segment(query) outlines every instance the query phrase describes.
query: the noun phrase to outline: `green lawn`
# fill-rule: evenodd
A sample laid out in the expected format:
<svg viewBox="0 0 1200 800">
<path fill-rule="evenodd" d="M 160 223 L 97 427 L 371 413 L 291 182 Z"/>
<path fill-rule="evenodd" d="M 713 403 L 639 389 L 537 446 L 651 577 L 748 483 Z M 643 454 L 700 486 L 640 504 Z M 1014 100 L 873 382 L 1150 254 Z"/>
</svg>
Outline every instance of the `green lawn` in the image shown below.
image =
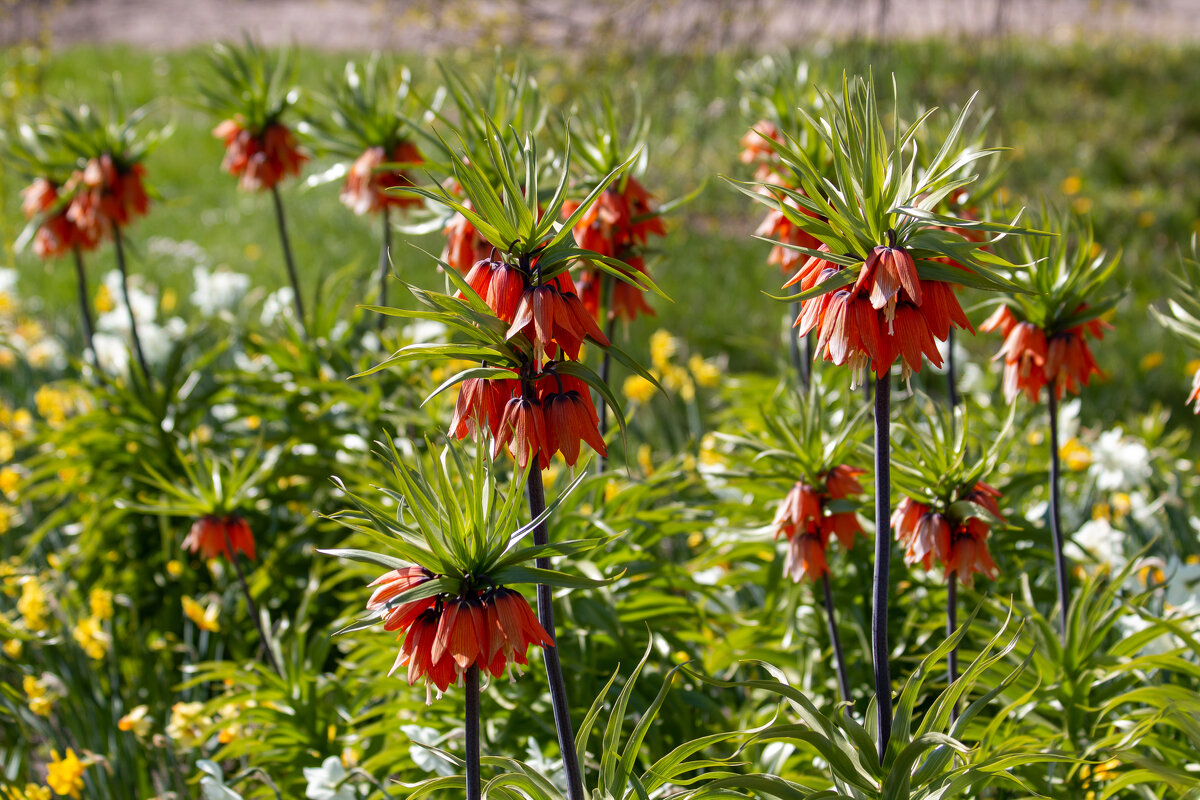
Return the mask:
<svg viewBox="0 0 1200 800">
<path fill-rule="evenodd" d="M 846 44 L 805 55 L 830 78 L 871 66 L 877 75 L 894 73 L 905 114 L 920 104 L 958 105 L 975 92 L 996 112 L 990 128 L 995 140 L 1011 148 L 1006 186 L 1012 196 L 1034 206 L 1043 198 L 1092 212 L 1099 242 L 1124 254 L 1120 279 L 1132 292 L 1113 318 L 1117 329 L 1097 349 L 1101 364 L 1124 385 L 1136 375 L 1142 392 L 1092 392 L 1106 422 L 1159 401 L 1173 406 L 1183 402 L 1188 354 L 1147 317 L 1146 304 L 1156 302 L 1161 275 L 1200 224 L 1200 203 L 1191 190 L 1200 175 L 1200 112 L 1187 100 L 1200 94 L 1200 59 L 1196 50 L 1152 45 L 1051 46 L 1044 43 L 911 43 L 878 46 Z M 779 276 L 764 266 L 767 245 L 749 238 L 760 212 L 718 176 L 747 177 L 737 158 L 737 140 L 750 122 L 740 110 L 736 71 L 747 58 L 727 55 L 692 57 L 612 57 L 596 54 L 580 57 L 535 56 L 536 71 L 553 114 L 565 113 L 579 92 L 603 85 L 623 104 L 639 89 L 653 121 L 651 162 L 645 183 L 662 198 L 677 196 L 707 180 L 705 191 L 676 218 L 654 271 L 673 304 L 659 303 L 659 317 L 636 326 L 633 342 L 658 325 L 681 335 L 703 354 L 728 353 L 734 369 L 760 369 L 781 356 L 777 323 L 785 310 L 761 294 L 778 288 Z M 202 50 L 162 54 L 111 47 L 66 49 L 48 58 L 41 84 L 48 96 L 94 100 L 104 97 L 110 73 L 119 73 L 128 103 L 155 102 L 155 117 L 175 129 L 146 164 L 159 198 L 151 215 L 133 228 L 134 271 L 188 303 L 193 262 L 164 240 L 196 242 L 208 263 L 250 273 L 261 287 L 278 288 L 285 280 L 268 198 L 238 193 L 233 180 L 220 171 L 221 145 L 210 133 L 214 120 L 192 104 L 206 64 Z M 378 232 L 370 219 L 356 218 L 337 202 L 337 184 L 313 187 L 292 184 L 283 191 L 305 286 L 347 264 L 360 263 L 364 283 L 377 257 Z M 59 264 L 41 265 L 29 254 L 4 254 L 22 274 L 21 292 L 43 297 L 46 318 L 65 334 L 75 337 L 74 286 Z M 300 87 L 317 90 L 352 55 L 306 51 L 298 57 Z M 8 245 L 20 231 L 19 177 L 5 172 L 0 235 Z M 395 258 L 401 270 L 418 282 L 433 280 L 429 259 L 398 236 Z M 437 75 L 431 61 L 408 58 L 420 86 L 432 88 Z M 113 266 L 107 247 L 90 259 L 93 281 Z M 1138 375 L 1144 354 L 1164 352 L 1163 365 Z M 990 336 L 972 346 L 983 359 L 999 345 Z M 493 63 L 490 53 L 459 59 L 482 69 Z M 20 100 L 26 111 L 36 110 L 36 95 Z M 417 243 L 437 250 L 438 236 Z M 317 161 L 307 175 L 329 165 Z"/>
</svg>

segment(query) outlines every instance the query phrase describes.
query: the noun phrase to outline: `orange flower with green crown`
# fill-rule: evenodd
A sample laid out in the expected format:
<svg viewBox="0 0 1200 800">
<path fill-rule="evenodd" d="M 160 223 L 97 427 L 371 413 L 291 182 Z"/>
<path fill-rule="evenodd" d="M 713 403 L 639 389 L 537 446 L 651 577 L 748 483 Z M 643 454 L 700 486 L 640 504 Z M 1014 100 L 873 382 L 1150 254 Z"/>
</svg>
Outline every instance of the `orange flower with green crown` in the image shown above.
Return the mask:
<svg viewBox="0 0 1200 800">
<path fill-rule="evenodd" d="M 1091 350 L 1089 339 L 1100 341 L 1111 326 L 1104 318 L 1115 306 L 1121 294 L 1108 292 L 1106 288 L 1119 263 L 1119 257 L 1108 256 L 1094 240 L 1090 223 L 1066 214 L 1042 209 L 1038 225 L 1059 235 L 1051 237 L 1026 237 L 1017 241 L 1001 243 L 998 249 L 1008 257 L 1031 265 L 1013 275 L 1025 292 L 1004 298 L 979 330 L 1000 333 L 1004 342 L 994 360 L 1003 360 L 1003 389 L 1006 400 L 1013 403 L 1022 392 L 1032 402 L 1038 402 L 1043 388 L 1049 385 L 1057 401 L 1067 394 L 1078 394 L 1094 375 L 1103 375 Z"/>
<path fill-rule="evenodd" d="M 962 406 L 947 411 L 920 395 L 914 413 L 907 416 L 923 418 L 923 423 L 915 423 L 906 418 L 900 425 L 902 435 L 895 452 L 895 480 L 903 496 L 890 518 L 896 539 L 904 547 L 905 563 L 928 570 L 940 565 L 945 578 L 971 586 L 976 573 L 993 580 L 999 572 L 986 544 L 993 528 L 1007 525 L 1000 507 L 1002 493 L 986 482 L 1003 457 L 1012 423 L 1011 413 L 1003 430 L 990 444 L 979 441 L 969 433 L 969 416 Z"/>
<path fill-rule="evenodd" d="M 885 131 L 871 80 L 846 80 L 841 97 L 821 92 L 821 104 L 834 119 L 831 129 L 808 127 L 832 156 L 837 169 L 828 170 L 791 139 L 775 144 L 781 163 L 794 175 L 796 186 L 763 182 L 736 184 L 745 194 L 783 214 L 791 223 L 813 237 L 819 246 L 781 245 L 807 258 L 785 287 L 799 285 L 800 293 L 778 299 L 801 303 L 795 324 L 801 336 L 813 330 L 819 335 L 814 355 L 837 365 L 849 365 L 857 376 L 867 370 L 881 377 L 900 359 L 904 376 L 920 370 L 926 358 L 936 366 L 943 364 L 935 342 L 946 339 L 952 327 L 974 331 L 952 290 L 956 284 L 987 291 L 1024 291 L 1004 274 L 1014 265 L 987 251 L 992 241 L 982 236 L 966 237 L 962 231 L 1010 235 L 1024 232 L 1015 225 L 949 217 L 934 211 L 945 196 L 972 182 L 966 167 L 992 151 L 967 147 L 961 139 L 961 122 L 971 112 L 969 103 L 934 157 L 919 172 L 912 158 L 892 163 L 894 155 L 911 150 L 923 119 L 910 128 Z"/>
<path fill-rule="evenodd" d="M 222 140 L 225 147 L 222 169 L 239 179 L 239 187 L 245 191 L 270 191 L 287 177 L 298 176 L 308 157 L 301 149 L 292 128 L 284 118 L 299 98 L 298 90 L 289 86 L 293 73 L 289 50 L 267 53 L 248 39 L 239 48 L 217 43 L 210 54 L 211 77 L 199 86 L 203 99 L 211 112 L 221 120 L 213 131 L 213 136 Z"/>
<path fill-rule="evenodd" d="M 397 632 L 401 645 L 391 672 L 402 670 L 409 683 L 423 682 L 432 696 L 462 682 L 470 668 L 499 677 L 528 664 L 528 647 L 554 645 L 517 586 L 531 583 L 574 588 L 606 584 L 528 565 L 529 561 L 549 553 L 568 555 L 583 553 L 604 543 L 604 539 L 578 540 L 541 547 L 530 546 L 524 539 L 557 508 L 557 501 L 527 525 L 517 522 L 523 499 L 520 491 L 503 492 L 498 484 L 496 465 L 482 447 L 470 452 L 454 444 L 422 457 L 402 457 L 390 440 L 382 445 L 393 483 L 386 491 L 409 511 L 399 517 L 385 506 L 382 499 L 346 492 L 353 508 L 330 517 L 355 533 L 354 538 L 387 543 L 387 552 L 352 549 L 324 550 L 326 554 L 385 567 L 389 570 L 375 578 L 366 607 L 369 617 L 382 619 L 385 632 Z M 581 475 L 567 493 L 583 480 Z"/>
</svg>

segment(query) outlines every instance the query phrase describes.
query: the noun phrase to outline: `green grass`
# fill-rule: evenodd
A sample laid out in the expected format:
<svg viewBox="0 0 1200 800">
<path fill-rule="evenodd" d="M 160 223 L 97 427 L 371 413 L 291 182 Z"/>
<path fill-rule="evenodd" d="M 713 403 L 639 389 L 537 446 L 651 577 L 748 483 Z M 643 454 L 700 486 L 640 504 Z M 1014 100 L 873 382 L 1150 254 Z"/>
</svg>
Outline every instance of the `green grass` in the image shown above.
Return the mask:
<svg viewBox="0 0 1200 800">
<path fill-rule="evenodd" d="M 1200 52 L 1155 45 L 1054 46 L 1030 42 L 944 44 L 917 42 L 874 47 L 851 43 L 806 56 L 830 78 L 871 66 L 876 75 L 894 73 L 905 114 L 917 105 L 962 104 L 975 90 L 994 111 L 993 139 L 1011 148 L 1005 188 L 1024 203 L 1067 202 L 1061 191 L 1066 180 L 1078 187 L 1068 201 L 1093 213 L 1099 242 L 1124 254 L 1119 278 L 1130 290 L 1113 320 L 1117 328 L 1096 351 L 1113 388 L 1139 386 L 1139 391 L 1092 390 L 1088 400 L 1107 423 L 1159 402 L 1177 408 L 1186 394 L 1185 365 L 1192 356 L 1151 321 L 1146 306 L 1159 299 L 1163 268 L 1171 269 L 1192 231 L 1200 228 L 1200 211 L 1192 191 L 1200 174 L 1200 112 L 1187 100 L 1200 94 Z M 737 140 L 750 121 L 741 114 L 735 72 L 746 58 L 732 55 L 678 57 L 593 54 L 576 58 L 536 57 L 537 74 L 555 115 L 563 113 L 578 93 L 603 85 L 625 104 L 636 85 L 653 120 L 651 163 L 645 183 L 662 198 L 677 196 L 707 180 L 706 190 L 675 219 L 654 271 L 673 304 L 659 303 L 658 318 L 632 326 L 632 342 L 659 325 L 673 331 L 705 355 L 727 352 L 733 369 L 767 369 L 784 356 L 778 328 L 785 309 L 761 293 L 779 289 L 779 274 L 764 265 L 768 246 L 749 237 L 761 212 L 716 176 L 747 177 L 737 158 Z M 261 287 L 276 288 L 286 282 L 268 197 L 239 193 L 233 179 L 220 171 L 221 145 L 210 133 L 215 120 L 191 104 L 205 65 L 203 50 L 163 54 L 111 47 L 67 49 L 49 57 L 41 83 L 49 96 L 83 100 L 104 97 L 109 73 L 119 73 L 128 103 L 156 102 L 156 120 L 172 124 L 174 132 L 147 161 L 150 179 L 160 197 L 151 214 L 130 231 L 135 253 L 131 269 L 161 287 L 173 289 L 184 307 L 191 288 L 191 261 L 151 245 L 159 237 L 199 243 L 210 263 L 250 273 Z M 356 218 L 337 202 L 337 185 L 306 188 L 294 182 L 283 189 L 303 284 L 311 292 L 318 278 L 351 263 L 361 264 L 364 301 L 370 301 L 368 277 L 377 259 L 376 221 Z M 78 341 L 73 283 L 65 264 L 41 265 L 28 253 L 9 256 L 21 272 L 21 293 L 43 297 L 45 319 Z M 298 60 L 302 88 L 319 88 L 351 55 L 305 51 Z M 11 243 L 21 227 L 18 176 L 4 172 L 0 238 Z M 429 259 L 398 236 L 395 258 L 402 273 L 420 284 L 438 280 Z M 432 86 L 436 72 L 431 61 L 408 59 L 420 85 Z M 114 266 L 107 247 L 88 261 L 93 281 Z M 1139 359 L 1154 350 L 1166 354 L 1164 364 L 1142 375 Z M 996 339 L 986 336 L 971 345 L 981 361 L 997 349 Z M 485 69 L 493 57 L 479 54 L 459 59 L 464 68 Z M 24 111 L 37 110 L 37 97 L 25 97 Z M 438 236 L 418 243 L 437 251 Z"/>
</svg>

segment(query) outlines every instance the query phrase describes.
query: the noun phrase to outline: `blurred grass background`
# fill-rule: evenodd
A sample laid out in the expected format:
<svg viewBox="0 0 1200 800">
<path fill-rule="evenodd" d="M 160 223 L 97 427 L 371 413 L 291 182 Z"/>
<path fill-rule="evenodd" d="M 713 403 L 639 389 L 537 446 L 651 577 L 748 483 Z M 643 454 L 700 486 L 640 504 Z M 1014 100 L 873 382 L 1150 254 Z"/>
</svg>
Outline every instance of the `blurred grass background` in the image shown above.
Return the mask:
<svg viewBox="0 0 1200 800">
<path fill-rule="evenodd" d="M 1092 214 L 1099 243 L 1124 253 L 1118 279 L 1129 291 L 1111 322 L 1117 327 L 1094 349 L 1108 379 L 1087 392 L 1088 419 L 1108 425 L 1162 402 L 1182 422 L 1191 354 L 1153 322 L 1146 307 L 1161 300 L 1162 270 L 1175 268 L 1179 251 L 1200 226 L 1200 84 L 1200 51 L 1150 42 L 1056 45 L 1031 40 L 955 43 L 927 41 L 822 45 L 800 53 L 830 82 L 839 82 L 843 71 L 894 75 L 905 115 L 920 105 L 957 106 L 979 90 L 981 106 L 994 108 L 990 142 L 1010 147 L 1005 187 L 1015 202 L 1036 206 L 1044 198 Z M 737 70 L 755 54 L 658 55 L 621 52 L 552 57 L 527 54 L 554 114 L 565 113 L 571 102 L 602 86 L 630 108 L 637 90 L 652 120 L 650 166 L 644 183 L 662 200 L 678 196 L 707 181 L 705 191 L 674 218 L 653 271 L 672 303 L 657 302 L 658 317 L 632 326 L 629 349 L 642 353 L 650 330 L 665 327 L 706 357 L 726 353 L 732 371 L 771 370 L 786 358 L 780 324 L 786 309 L 762 294 L 779 288 L 781 276 L 764 262 L 770 245 L 749 238 L 762 212 L 716 176 L 749 177 L 737 159 L 739 138 L 751 122 L 740 111 Z M 172 294 L 185 317 L 194 261 L 171 242 L 192 241 L 203 250 L 203 263 L 248 273 L 266 290 L 284 286 L 285 278 L 268 197 L 241 193 L 220 167 L 222 144 L 210 134 L 215 121 L 194 105 L 196 83 L 207 67 L 203 49 L 158 54 L 122 46 L 72 47 L 51 53 L 13 47 L 5 52 L 4 125 L 37 110 L 44 96 L 101 103 L 118 75 L 127 105 L 154 102 L 156 121 L 172 124 L 175 133 L 147 159 L 148 178 L 159 195 L 151 214 L 131 229 L 133 272 Z M 348 264 L 361 264 L 363 303 L 372 301 L 370 278 L 378 253 L 377 219 L 355 217 L 337 201 L 338 183 L 309 188 L 293 182 L 283 192 L 304 287 Z M 32 255 L 10 249 L 24 223 L 20 211 L 21 177 L 5 170 L 0 225 L 4 262 L 20 271 L 19 295 L 40 298 L 32 308 L 73 346 L 80 338 L 69 263 L 40 264 Z M 349 60 L 368 54 L 303 51 L 297 55 L 299 87 L 318 90 Z M 393 258 L 404 279 L 429 285 L 439 281 L 428 258 L 398 235 Z M 396 57 L 415 72 L 417 87 L 431 91 L 438 80 L 434 62 L 425 56 Z M 442 59 L 458 69 L 487 70 L 496 62 L 492 52 L 466 52 Z M 113 265 L 111 248 L 103 248 L 88 261 L 93 288 Z M 967 344 L 978 362 L 991 358 L 1000 341 L 988 335 Z M 441 239 L 433 234 L 415 242 L 436 253 Z M 306 175 L 330 166 L 317 160 Z"/>
</svg>

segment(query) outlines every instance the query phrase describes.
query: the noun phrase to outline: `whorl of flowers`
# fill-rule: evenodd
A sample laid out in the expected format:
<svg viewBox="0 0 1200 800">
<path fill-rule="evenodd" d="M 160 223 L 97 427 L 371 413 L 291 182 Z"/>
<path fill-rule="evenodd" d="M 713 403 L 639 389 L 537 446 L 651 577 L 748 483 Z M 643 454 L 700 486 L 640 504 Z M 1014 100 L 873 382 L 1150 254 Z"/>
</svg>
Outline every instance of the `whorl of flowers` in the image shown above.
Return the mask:
<svg viewBox="0 0 1200 800">
<path fill-rule="evenodd" d="M 406 678 L 411 685 L 423 679 L 427 687 L 436 687 L 439 694 L 460 681 L 468 668 L 474 665 L 498 678 L 506 671 L 528 664 L 526 655 L 529 645 L 550 646 L 554 643 L 538 621 L 528 603 L 520 593 L 501 586 L 489 585 L 485 577 L 456 594 L 441 593 L 402 603 L 392 602 L 400 595 L 439 577 L 419 565 L 390 570 L 370 584 L 376 587 L 367 604 L 367 609 L 383 617 L 385 631 L 399 631 L 403 642 L 389 676 L 402 666 L 407 666 Z"/>
<path fill-rule="evenodd" d="M 848 549 L 853 545 L 855 535 L 863 532 L 855 511 L 834 511 L 829 507 L 832 501 L 849 499 L 861 495 L 864 490 L 857 478 L 864 470 L 846 465 L 838 465 L 823 475 L 816 487 L 801 481 L 796 482 L 779 505 L 772 523 L 777 537 L 782 533 L 789 542 L 784 571 L 797 582 L 804 578 L 815 581 L 828 573 L 828 567 L 825 553 L 832 535 L 836 537 L 843 548 Z"/>
<path fill-rule="evenodd" d="M 244 553 L 251 561 L 256 558 L 255 543 L 252 532 L 244 518 L 236 514 L 221 516 L 209 514 L 195 520 L 181 547 L 186 551 L 200 554 L 203 559 L 210 560 L 221 555 L 232 561 L 237 553 Z"/>
<path fill-rule="evenodd" d="M 40 219 L 33 241 L 33 251 L 39 258 L 46 259 L 63 255 L 78 247 L 82 250 L 92 250 L 98 243 L 98 238 L 91 237 L 88 232 L 77 227 L 67 216 L 69 206 L 58 185 L 46 178 L 36 178 L 29 186 L 22 190 L 22 209 L 27 220 Z"/>
<path fill-rule="evenodd" d="M 1004 521 L 997 504 L 1001 493 L 981 480 L 953 502 L 934 507 L 909 497 L 902 499 L 892 515 L 891 522 L 897 540 L 905 546 L 905 562 L 910 565 L 921 564 L 924 569 L 931 570 L 935 563 L 941 566 L 947 578 L 953 572 L 966 586 L 971 586 L 975 572 L 994 580 L 999 571 L 988 550 L 987 543 L 992 523 L 988 517 L 979 513 L 964 512 L 960 509 L 972 507 L 956 502 L 961 499 L 984 509 L 991 518 Z"/>
<path fill-rule="evenodd" d="M 67 220 L 78 229 L 79 242 L 94 242 L 112 234 L 114 227 L 126 227 L 135 217 L 147 214 L 149 199 L 142 180 L 146 170 L 141 163 L 123 163 L 108 152 L 88 160 L 83 170 L 75 172 L 64 187 L 64 193 L 72 196 L 65 215 Z"/>
<path fill-rule="evenodd" d="M 382 146 L 370 147 L 357 158 L 349 170 L 340 195 L 341 201 L 356 214 L 376 213 L 386 208 L 404 209 L 421 205 L 421 199 L 415 196 L 388 192 L 387 190 L 414 185 L 411 175 L 404 169 L 380 169 L 380 165 L 386 162 L 409 164 L 418 164 L 423 161 L 416 146 L 410 142 L 400 142 L 389 152 Z"/>
<path fill-rule="evenodd" d="M 239 187 L 246 191 L 269 191 L 286 177 L 298 175 L 309 157 L 300 149 L 294 133 L 285 125 L 274 120 L 258 131 L 249 127 L 244 118 L 238 115 L 218 123 L 212 135 L 223 140 L 226 150 L 221 167 L 231 175 L 239 179 Z"/>
<path fill-rule="evenodd" d="M 1051 384 L 1059 400 L 1066 393 L 1075 394 L 1088 384 L 1092 374 L 1103 375 L 1088 345 L 1087 336 L 1103 340 L 1104 330 L 1113 327 L 1103 320 L 1096 319 L 1050 334 L 1028 321 L 1019 321 L 1008 306 L 1002 304 L 979 328 L 986 332 L 999 331 L 1004 338 L 1004 344 L 993 360 L 1004 360 L 1003 387 L 1006 401 L 1011 403 L 1023 392 L 1032 403 L 1037 401 L 1044 386 Z M 1077 314 L 1087 311 L 1087 304 L 1081 304 L 1073 310 Z"/>
</svg>

